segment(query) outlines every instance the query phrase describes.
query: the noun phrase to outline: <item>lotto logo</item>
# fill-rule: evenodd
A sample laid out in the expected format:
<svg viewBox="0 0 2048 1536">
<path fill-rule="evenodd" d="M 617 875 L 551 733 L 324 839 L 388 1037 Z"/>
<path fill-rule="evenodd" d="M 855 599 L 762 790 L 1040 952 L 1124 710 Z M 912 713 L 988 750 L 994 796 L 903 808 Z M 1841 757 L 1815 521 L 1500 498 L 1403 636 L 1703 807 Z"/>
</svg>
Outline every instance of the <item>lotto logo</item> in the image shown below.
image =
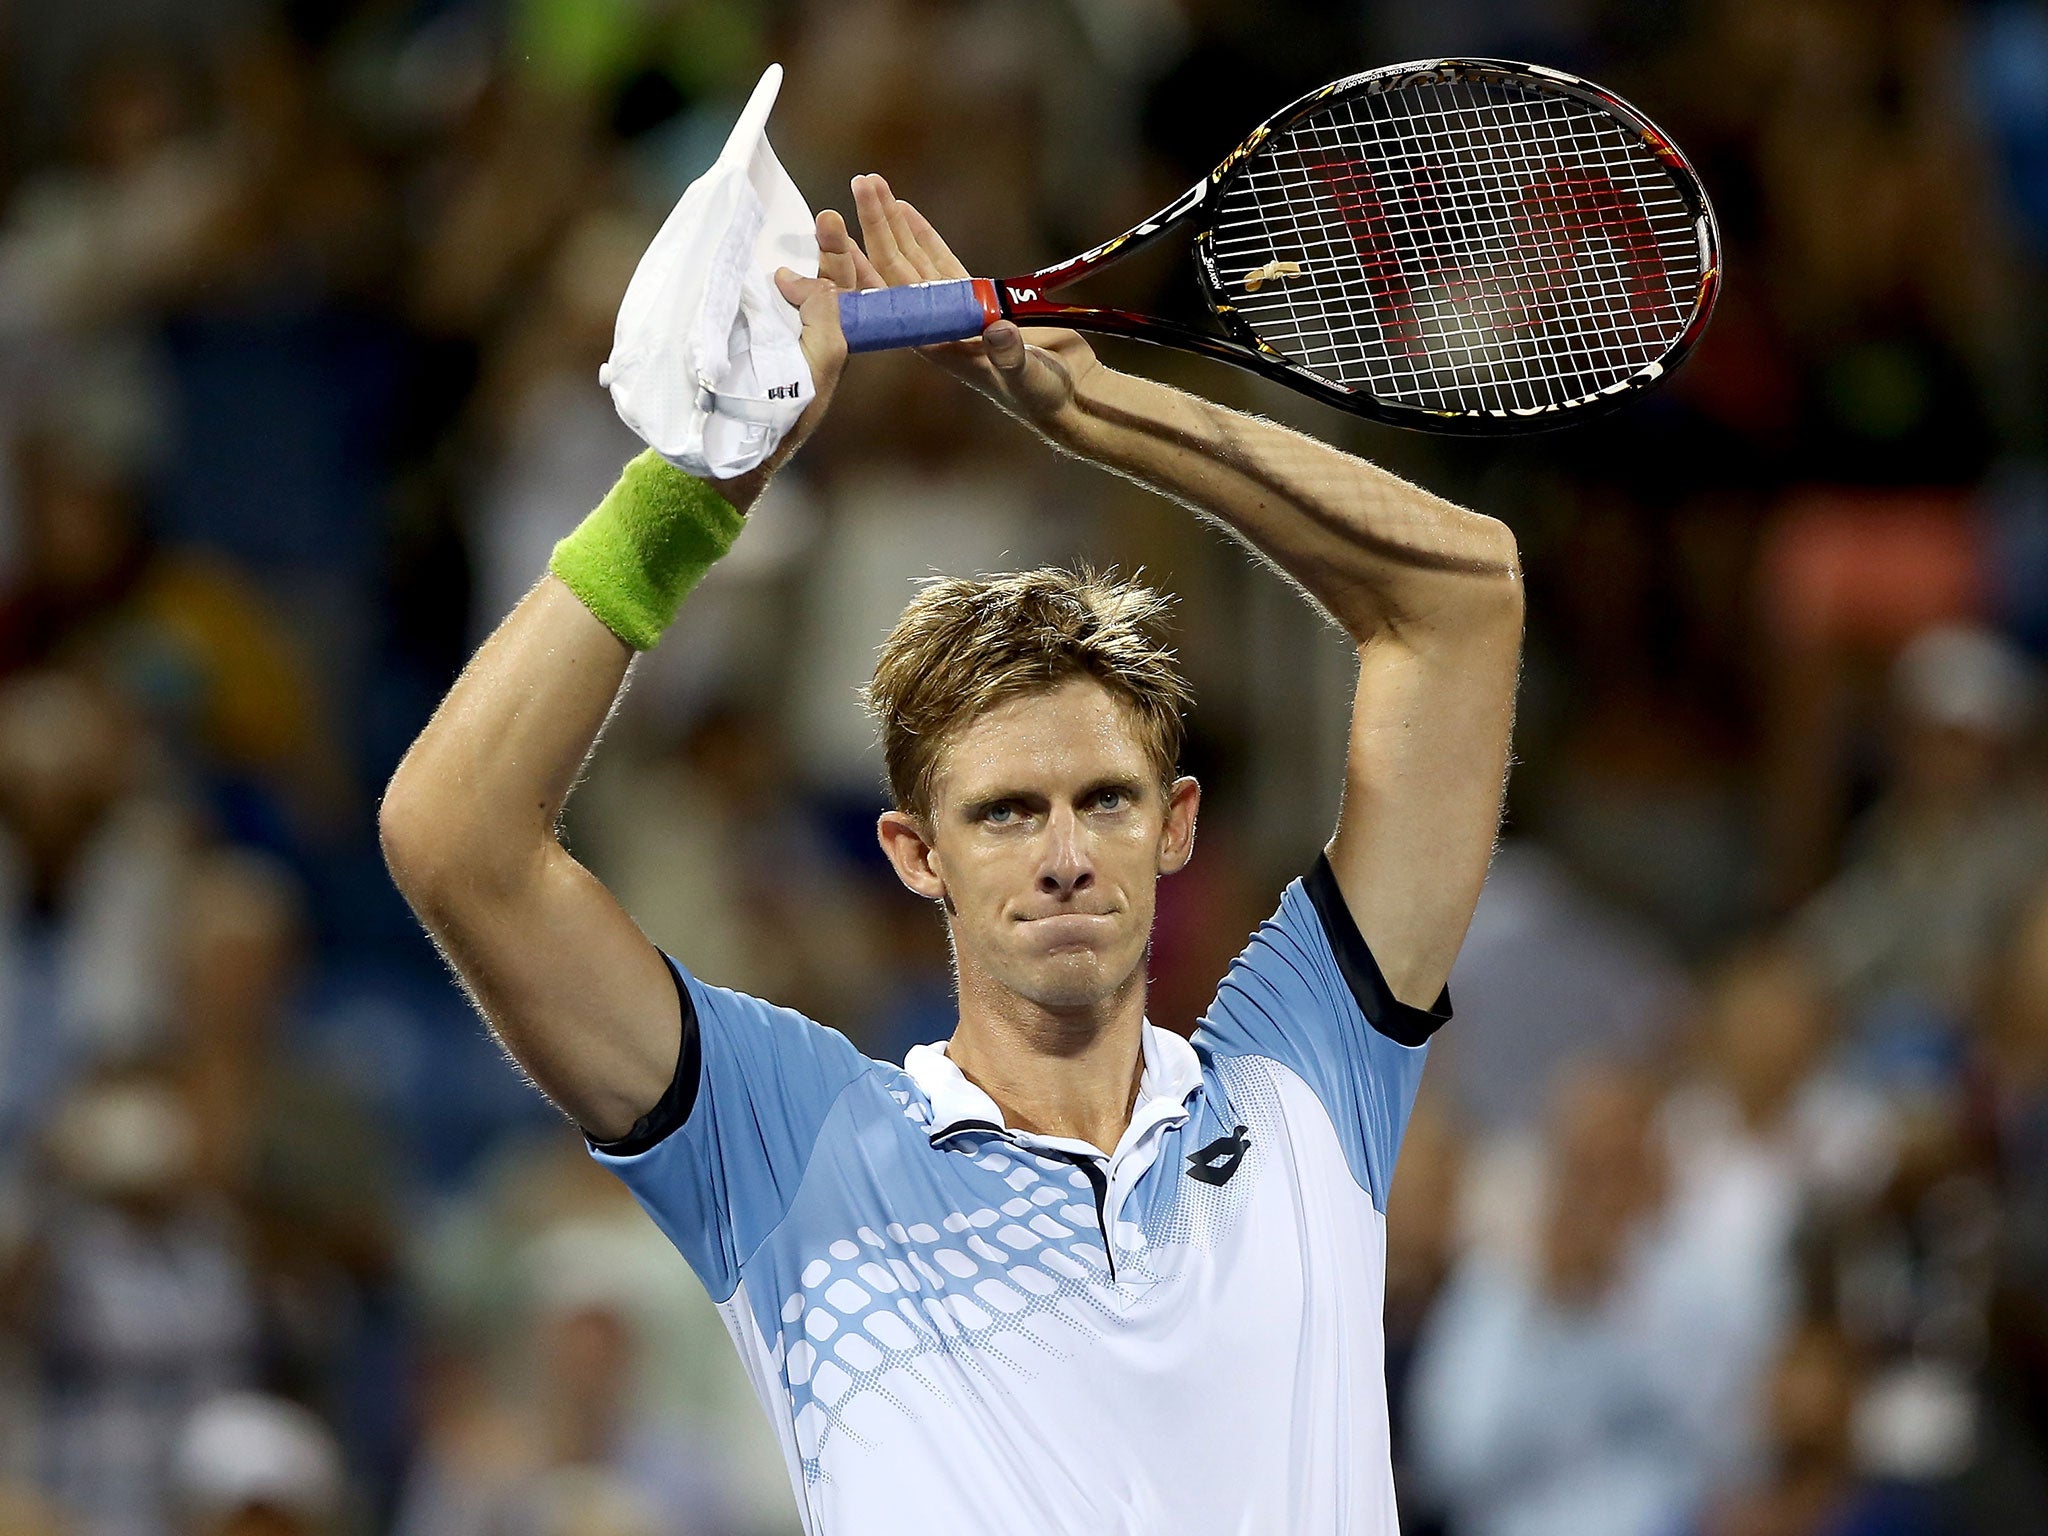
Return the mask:
<svg viewBox="0 0 2048 1536">
<path fill-rule="evenodd" d="M 1227 1183 L 1239 1168 L 1251 1143 L 1247 1126 L 1238 1125 L 1233 1134 L 1222 1137 L 1188 1156 L 1189 1176 L 1204 1183 L 1220 1186 Z"/>
</svg>

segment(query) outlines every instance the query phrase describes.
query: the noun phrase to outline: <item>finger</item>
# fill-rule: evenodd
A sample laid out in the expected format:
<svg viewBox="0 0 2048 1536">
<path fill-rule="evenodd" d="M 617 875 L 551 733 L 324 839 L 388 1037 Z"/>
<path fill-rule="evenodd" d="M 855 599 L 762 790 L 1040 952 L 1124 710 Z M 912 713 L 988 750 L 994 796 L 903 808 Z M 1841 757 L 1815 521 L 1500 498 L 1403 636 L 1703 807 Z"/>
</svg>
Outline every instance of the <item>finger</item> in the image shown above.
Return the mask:
<svg viewBox="0 0 2048 1536">
<path fill-rule="evenodd" d="M 883 195 L 892 233 L 898 247 L 918 273 L 920 281 L 931 281 L 949 275 L 942 271 L 934 255 L 922 244 L 915 221 L 910 217 L 907 205 L 895 196 L 883 181 Z"/>
<path fill-rule="evenodd" d="M 1021 377 L 1028 363 L 1028 353 L 1022 333 L 1014 323 L 1007 321 L 997 321 L 984 331 L 981 338 L 987 358 L 1000 374 L 1012 379 Z"/>
<path fill-rule="evenodd" d="M 900 248 L 888 207 L 886 183 L 879 176 L 865 175 L 854 178 L 852 184 L 862 232 L 862 243 L 877 272 L 891 285 L 920 281 L 920 277 L 914 264 Z"/>
<path fill-rule="evenodd" d="M 847 352 L 841 324 L 839 304 L 840 290 L 832 281 L 822 278 L 805 278 L 785 266 L 775 273 L 775 283 L 784 298 L 799 307 L 802 329 L 800 342 L 819 393 L 828 393 L 843 366 Z"/>
<path fill-rule="evenodd" d="M 926 253 L 937 276 L 945 278 L 967 277 L 971 275 L 966 267 L 960 262 L 925 216 L 910 203 L 898 199 L 898 205 L 920 248 Z"/>
<path fill-rule="evenodd" d="M 858 245 L 854 244 L 851 252 L 857 275 L 857 286 L 863 289 L 884 288 L 889 285 Z"/>
<path fill-rule="evenodd" d="M 855 247 L 842 216 L 835 210 L 828 209 L 818 214 L 816 220 L 816 236 L 820 254 L 819 267 L 821 277 L 840 289 L 852 289 L 860 286 Z"/>
<path fill-rule="evenodd" d="M 833 329 L 837 328 L 839 286 L 829 279 L 804 277 L 786 266 L 775 272 L 775 281 L 780 292 L 787 301 L 797 306 L 807 329 L 815 319 L 830 317 Z"/>
</svg>

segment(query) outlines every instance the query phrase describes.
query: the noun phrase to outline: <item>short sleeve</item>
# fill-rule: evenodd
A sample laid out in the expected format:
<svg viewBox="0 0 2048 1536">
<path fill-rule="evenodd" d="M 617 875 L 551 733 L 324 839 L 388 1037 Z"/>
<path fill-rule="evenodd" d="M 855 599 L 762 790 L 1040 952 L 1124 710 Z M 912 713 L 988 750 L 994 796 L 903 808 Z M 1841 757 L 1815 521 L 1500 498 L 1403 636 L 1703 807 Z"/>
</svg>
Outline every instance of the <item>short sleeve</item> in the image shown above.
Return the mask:
<svg viewBox="0 0 2048 1536">
<path fill-rule="evenodd" d="M 1355 1179 L 1382 1213 L 1401 1139 L 1418 1089 L 1429 1037 L 1451 1016 L 1448 990 L 1426 1011 L 1396 1000 L 1351 916 L 1326 857 L 1319 857 L 1315 870 L 1288 887 L 1274 916 L 1263 923 L 1231 967 L 1193 1041 L 1216 1057 L 1259 1057 L 1274 1061 L 1300 1078 L 1314 1092 L 1334 1126 Z"/>
<path fill-rule="evenodd" d="M 675 1080 L 656 1109 L 619 1142 L 590 1142 L 593 1157 L 617 1174 L 696 1271 L 716 1301 L 726 1300 L 738 1286 L 741 1263 L 779 1224 L 793 1202 L 827 1116 L 845 1089 L 864 1074 L 870 1063 L 843 1036 L 796 1013 L 740 993 L 704 984 L 666 956 L 681 999 L 683 1032 Z"/>
</svg>

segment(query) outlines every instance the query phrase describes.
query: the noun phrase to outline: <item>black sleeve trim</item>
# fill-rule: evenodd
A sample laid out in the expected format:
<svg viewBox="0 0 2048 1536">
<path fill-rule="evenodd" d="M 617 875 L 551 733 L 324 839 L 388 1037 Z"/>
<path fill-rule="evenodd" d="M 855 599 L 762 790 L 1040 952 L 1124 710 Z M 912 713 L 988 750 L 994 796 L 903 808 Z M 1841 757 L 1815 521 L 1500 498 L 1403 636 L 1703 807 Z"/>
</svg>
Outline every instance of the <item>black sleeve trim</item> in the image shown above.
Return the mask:
<svg viewBox="0 0 2048 1536">
<path fill-rule="evenodd" d="M 998 1123 L 979 1119 L 970 1119 L 955 1122 L 936 1132 L 929 1138 L 935 1143 L 955 1135 L 971 1132 L 1009 1136 L 1006 1128 Z"/>
<path fill-rule="evenodd" d="M 1402 1003 L 1393 996 L 1345 901 L 1326 854 L 1320 854 L 1314 867 L 1305 878 L 1305 889 L 1317 913 L 1341 973 L 1366 1019 L 1378 1032 L 1405 1046 L 1422 1046 L 1453 1014 L 1447 986 L 1429 1010 Z"/>
<path fill-rule="evenodd" d="M 681 1025 L 677 1065 L 673 1078 L 656 1105 L 636 1122 L 624 1137 L 614 1141 L 602 1141 L 585 1136 L 593 1148 L 608 1155 L 626 1157 L 645 1153 L 687 1122 L 698 1094 L 702 1067 L 702 1052 L 699 1025 L 693 1000 L 678 968 L 664 956 L 663 961 L 674 981 L 678 997 Z"/>
</svg>

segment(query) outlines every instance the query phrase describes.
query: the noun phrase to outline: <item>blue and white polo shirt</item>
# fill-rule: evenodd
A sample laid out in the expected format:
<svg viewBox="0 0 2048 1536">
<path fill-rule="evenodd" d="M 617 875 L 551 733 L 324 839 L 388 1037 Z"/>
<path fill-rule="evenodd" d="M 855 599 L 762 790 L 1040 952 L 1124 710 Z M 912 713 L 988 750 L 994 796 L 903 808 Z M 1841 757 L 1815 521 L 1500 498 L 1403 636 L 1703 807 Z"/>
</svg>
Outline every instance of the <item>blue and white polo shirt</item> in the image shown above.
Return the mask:
<svg viewBox="0 0 2048 1536">
<path fill-rule="evenodd" d="M 1235 960 L 1191 1042 L 1147 1024 L 1141 1085 L 1130 1126 L 1109 1156 L 1084 1143 L 1017 1132 L 935 1045 L 913 1049 L 902 1068 L 866 1058 L 835 1030 L 676 970 L 685 1040 L 671 1092 L 626 1140 L 593 1146 L 693 1265 L 719 1306 L 779 1438 L 810 1536 L 857 1536 L 909 1528 L 989 1533 L 1395 1535 L 1382 1331 L 1386 1194 L 1431 1032 L 1450 1016 L 1447 996 L 1426 1012 L 1393 999 L 1321 859 Z"/>
</svg>

